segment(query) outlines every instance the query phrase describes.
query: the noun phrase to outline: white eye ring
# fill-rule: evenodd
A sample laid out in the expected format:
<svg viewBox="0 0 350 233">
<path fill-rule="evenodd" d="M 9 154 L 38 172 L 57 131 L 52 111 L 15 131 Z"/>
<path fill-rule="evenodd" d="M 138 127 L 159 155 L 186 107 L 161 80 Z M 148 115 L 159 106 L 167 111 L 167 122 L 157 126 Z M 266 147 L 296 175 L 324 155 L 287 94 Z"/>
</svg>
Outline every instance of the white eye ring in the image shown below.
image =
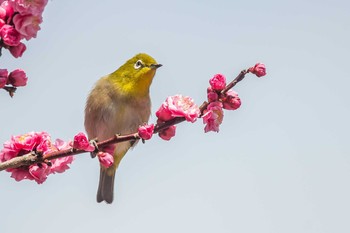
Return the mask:
<svg viewBox="0 0 350 233">
<path fill-rule="evenodd" d="M 143 62 L 140 60 L 139 60 L 134 64 L 134 68 L 137 69 L 139 69 L 144 66 Z"/>
</svg>

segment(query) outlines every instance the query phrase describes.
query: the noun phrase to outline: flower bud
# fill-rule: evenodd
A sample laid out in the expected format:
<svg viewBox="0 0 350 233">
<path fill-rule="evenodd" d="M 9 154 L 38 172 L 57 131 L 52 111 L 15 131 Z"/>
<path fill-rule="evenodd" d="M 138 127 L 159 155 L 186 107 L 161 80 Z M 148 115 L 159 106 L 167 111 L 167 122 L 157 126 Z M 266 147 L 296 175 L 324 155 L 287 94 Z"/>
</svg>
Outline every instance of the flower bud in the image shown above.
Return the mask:
<svg viewBox="0 0 350 233">
<path fill-rule="evenodd" d="M 21 69 L 16 69 L 9 74 L 9 78 L 7 83 L 10 84 L 11 84 L 16 87 L 22 86 L 26 86 L 28 78 L 26 77 L 26 73 Z"/>
<path fill-rule="evenodd" d="M 254 74 L 258 77 L 261 77 L 266 75 L 266 68 L 264 64 L 262 63 L 258 63 L 253 67 L 251 67 L 247 70 L 250 72 Z"/>
</svg>

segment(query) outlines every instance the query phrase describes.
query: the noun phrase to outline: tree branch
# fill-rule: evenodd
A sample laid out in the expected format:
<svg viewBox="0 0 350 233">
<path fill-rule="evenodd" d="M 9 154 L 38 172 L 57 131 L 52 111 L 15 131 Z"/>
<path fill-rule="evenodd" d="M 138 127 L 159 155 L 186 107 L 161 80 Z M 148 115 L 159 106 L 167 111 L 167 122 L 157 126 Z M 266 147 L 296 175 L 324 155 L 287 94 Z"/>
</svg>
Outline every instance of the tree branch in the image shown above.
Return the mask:
<svg viewBox="0 0 350 233">
<path fill-rule="evenodd" d="M 0 171 L 11 168 L 15 168 L 23 166 L 27 166 L 38 163 L 48 163 L 50 160 L 64 157 L 79 154 L 85 153 L 88 151 L 71 148 L 70 149 L 62 150 L 49 153 L 43 156 L 34 152 L 31 152 L 22 156 L 13 158 L 13 159 L 0 163 Z M 100 149 L 105 147 L 109 145 L 121 142 L 141 139 L 137 132 L 132 134 L 124 135 L 115 135 L 112 138 L 96 143 L 95 148 L 95 153 Z M 162 123 L 156 124 L 155 128 L 153 133 L 155 134 L 173 125 L 175 125 L 185 121 L 185 117 L 178 117 Z M 239 82 L 243 80 L 245 76 L 250 71 L 244 70 L 220 92 L 224 94 L 232 88 Z M 201 117 L 206 109 L 209 103 L 205 101 L 200 107 Z M 4 87 L 11 95 L 16 89 L 15 87 Z"/>
</svg>

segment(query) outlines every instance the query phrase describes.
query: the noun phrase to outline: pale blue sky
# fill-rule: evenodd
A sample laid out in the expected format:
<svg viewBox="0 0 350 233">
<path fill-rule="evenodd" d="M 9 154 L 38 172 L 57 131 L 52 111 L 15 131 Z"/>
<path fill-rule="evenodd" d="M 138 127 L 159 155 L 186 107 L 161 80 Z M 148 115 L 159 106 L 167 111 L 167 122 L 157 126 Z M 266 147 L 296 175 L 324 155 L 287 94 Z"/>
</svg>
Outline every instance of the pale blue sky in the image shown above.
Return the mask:
<svg viewBox="0 0 350 233">
<path fill-rule="evenodd" d="M 350 233 L 350 187 L 349 128 L 350 110 L 349 77 L 350 1 L 190 1 L 93 1 L 65 1 L 52 0 L 44 13 L 44 22 L 37 38 L 27 43 L 28 48 L 22 59 L 14 59 L 4 50 L 0 65 L 10 69 L 21 67 L 27 71 L 29 78 L 28 86 L 20 89 L 11 100 L 4 91 L 0 92 L 2 107 L 0 121 L 0 143 L 14 135 L 34 131 L 47 131 L 55 138 L 70 139 L 78 132 L 83 131 L 83 113 L 86 96 L 98 78 L 115 70 L 127 59 L 140 52 L 147 52 L 164 65 L 158 72 L 151 88 L 153 123 L 155 110 L 167 96 L 177 94 L 190 95 L 199 105 L 205 99 L 208 80 L 215 73 L 223 73 L 231 80 L 240 70 L 260 62 L 266 63 L 268 75 L 260 80 L 250 75 L 235 88 L 242 100 L 242 107 L 234 112 L 225 112 L 224 122 L 219 133 L 204 134 L 202 122 L 180 124 L 176 136 L 169 143 L 156 137 L 144 144 L 140 144 L 124 158 L 116 177 L 115 202 L 111 205 L 97 204 L 95 200 L 99 171 L 98 162 L 87 155 L 79 155 L 66 173 L 52 176 L 42 185 L 27 181 L 17 183 L 6 173 L 0 173 L 0 191 L 2 202 L 0 217 L 0 233 L 49 231 L 53 233 L 70 232 L 148 232 L 293 233 Z"/>
</svg>

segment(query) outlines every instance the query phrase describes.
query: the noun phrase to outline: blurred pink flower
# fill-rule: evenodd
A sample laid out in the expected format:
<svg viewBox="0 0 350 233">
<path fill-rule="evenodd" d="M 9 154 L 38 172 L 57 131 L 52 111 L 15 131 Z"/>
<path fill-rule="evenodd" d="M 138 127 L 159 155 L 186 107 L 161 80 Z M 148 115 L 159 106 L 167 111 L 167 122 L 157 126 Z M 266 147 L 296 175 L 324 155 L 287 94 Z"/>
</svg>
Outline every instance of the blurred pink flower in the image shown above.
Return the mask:
<svg viewBox="0 0 350 233">
<path fill-rule="evenodd" d="M 36 38 L 37 33 L 40 29 L 40 28 L 39 24 L 42 23 L 42 17 L 40 16 L 28 15 L 24 15 L 16 14 L 13 18 L 13 22 L 16 30 L 27 40 L 29 40 L 32 38 Z"/>
<path fill-rule="evenodd" d="M 30 174 L 38 184 L 42 184 L 47 178 L 50 172 L 50 168 L 47 164 L 43 163 L 39 164 L 31 165 L 29 167 L 29 172 Z"/>
<path fill-rule="evenodd" d="M 153 134 L 154 128 L 154 124 L 146 125 L 148 124 L 141 126 L 138 128 L 138 133 L 141 138 L 145 140 L 147 140 L 151 139 Z"/>
<path fill-rule="evenodd" d="M 0 88 L 2 88 L 7 84 L 8 78 L 8 73 L 7 69 L 0 69 Z"/>
<path fill-rule="evenodd" d="M 219 127 L 223 120 L 223 111 L 222 109 L 223 105 L 221 102 L 217 101 L 215 102 L 211 102 L 208 106 L 206 110 L 205 109 L 204 114 L 202 117 L 203 119 L 203 123 L 206 124 L 205 129 L 204 129 L 206 133 L 210 131 L 220 132 L 219 131 Z"/>
<path fill-rule="evenodd" d="M 74 159 L 74 156 L 69 156 L 65 157 L 54 159 L 50 161 L 52 165 L 51 165 L 50 169 L 50 173 L 54 174 L 55 173 L 62 173 L 70 168 L 68 165 L 72 163 Z"/>
<path fill-rule="evenodd" d="M 9 47 L 9 50 L 12 55 L 16 58 L 21 57 L 26 49 L 26 45 L 20 42 L 19 45 L 15 46 L 13 46 Z"/>
<path fill-rule="evenodd" d="M 14 8 L 14 10 L 20 13 L 21 14 L 28 14 L 37 15 L 35 16 L 41 15 L 48 1 L 46 0 L 9 0 L 10 5 Z"/>
<path fill-rule="evenodd" d="M 26 86 L 28 78 L 27 77 L 25 72 L 21 69 L 17 69 L 13 71 L 9 74 L 8 84 L 11 84 L 16 87 L 22 86 Z"/>
<path fill-rule="evenodd" d="M 62 173 L 70 168 L 68 165 L 72 163 L 74 159 L 74 156 L 69 156 L 60 158 L 50 160 L 51 164 L 52 164 L 50 168 L 50 173 L 54 174 L 55 173 Z M 56 140 L 53 146 L 57 151 L 65 150 L 73 148 L 69 145 L 73 143 L 71 142 L 66 142 L 60 139 L 56 139 Z"/>
<path fill-rule="evenodd" d="M 57 149 L 57 150 L 61 151 L 59 150 L 64 150 L 72 148 L 71 145 L 70 147 L 71 142 L 66 142 L 61 139 L 56 139 L 54 145 Z"/>
<path fill-rule="evenodd" d="M 11 176 L 12 179 L 13 177 L 16 181 L 20 181 L 24 179 L 34 180 L 34 179 L 30 173 L 29 174 L 29 169 L 20 168 L 17 168 L 13 169 L 9 170 L 11 169 L 6 170 L 12 173 Z"/>
<path fill-rule="evenodd" d="M 11 159 L 15 157 L 16 157 L 19 152 L 14 146 L 11 139 L 11 141 L 7 141 L 3 144 L 4 146 L 4 147 L 0 152 L 0 162 L 3 162 Z"/>
<path fill-rule="evenodd" d="M 4 19 L 5 22 L 9 23 L 12 18 L 12 17 L 14 13 L 13 7 L 10 5 L 8 1 L 3 1 L 1 4 L 1 8 L 3 8 L 4 9 L 6 13 L 6 17 Z"/>
<path fill-rule="evenodd" d="M 194 122 L 196 121 L 200 114 L 200 111 L 198 107 L 194 102 L 192 98 L 186 96 L 178 95 L 174 95 L 176 96 L 171 96 L 167 98 L 165 102 L 161 105 L 156 114 L 159 120 L 163 121 L 167 121 L 172 119 L 176 117 L 185 117 L 187 121 Z"/>
<path fill-rule="evenodd" d="M 11 140 L 4 143 L 4 148 L 0 152 L 0 163 L 11 159 L 15 157 L 24 155 L 34 151 L 43 153 L 44 155 L 49 152 L 53 152 L 62 149 L 66 149 L 71 148 L 69 145 L 61 140 L 56 140 L 55 144 L 52 143 L 49 134 L 45 132 L 31 132 L 25 134 L 11 137 Z M 16 168 L 12 168 L 5 170 L 12 173 L 11 177 L 18 181 L 25 179 L 34 180 L 39 184 L 43 183 L 46 179 L 49 174 L 54 173 L 60 173 L 70 168 L 68 165 L 74 160 L 73 156 L 65 157 L 51 160 L 50 162 L 52 166 L 49 166 L 49 164 L 44 163 Z"/>
<path fill-rule="evenodd" d="M 224 89 L 226 86 L 226 79 L 224 75 L 220 74 L 217 74 L 213 76 L 209 81 L 210 84 L 212 89 L 216 91 L 220 91 Z"/>
<path fill-rule="evenodd" d="M 0 36 L 5 44 L 9 46 L 16 46 L 20 43 L 21 37 L 20 33 L 13 27 L 10 25 L 5 25 L 1 27 L 0 32 Z"/>
<path fill-rule="evenodd" d="M 261 77 L 266 75 L 266 68 L 264 64 L 262 63 L 258 63 L 253 67 L 251 67 L 247 70 L 250 72 L 254 74 L 258 77 Z"/>
<path fill-rule="evenodd" d="M 2 19 L 0 19 L 0 29 L 6 24 L 4 20 Z M 1 47 L 1 46 L 0 45 L 0 47 Z"/>
<path fill-rule="evenodd" d="M 223 107 L 225 109 L 230 110 L 234 110 L 238 109 L 241 105 L 241 101 L 238 95 L 235 91 L 229 90 L 224 96 L 222 99 Z"/>
<path fill-rule="evenodd" d="M 218 100 L 218 96 L 219 97 L 217 92 L 215 91 L 210 87 L 208 87 L 207 90 L 207 98 L 209 102 L 213 102 Z"/>
<path fill-rule="evenodd" d="M 0 19 L 5 20 L 6 18 L 6 10 L 2 7 L 0 5 Z"/>
<path fill-rule="evenodd" d="M 100 163 L 103 167 L 107 168 L 113 165 L 114 161 L 114 157 L 109 153 L 107 152 L 103 152 L 101 151 L 97 153 L 98 158 Z"/>
<path fill-rule="evenodd" d="M 168 128 L 163 130 L 158 133 L 159 137 L 160 137 L 164 140 L 165 140 L 169 141 L 171 138 L 175 136 L 176 131 L 176 127 L 177 126 L 173 125 Z"/>
<path fill-rule="evenodd" d="M 74 139 L 72 147 L 76 149 L 83 150 L 91 152 L 95 150 L 95 147 L 92 145 L 90 143 L 87 137 L 84 133 L 81 132 L 74 136 Z"/>
<path fill-rule="evenodd" d="M 35 146 L 37 146 L 38 143 L 40 139 L 39 139 L 37 134 L 33 132 L 25 134 L 22 135 L 14 136 L 12 138 L 13 145 L 16 150 L 19 151 L 23 150 L 28 152 L 28 153 L 33 150 Z"/>
</svg>

